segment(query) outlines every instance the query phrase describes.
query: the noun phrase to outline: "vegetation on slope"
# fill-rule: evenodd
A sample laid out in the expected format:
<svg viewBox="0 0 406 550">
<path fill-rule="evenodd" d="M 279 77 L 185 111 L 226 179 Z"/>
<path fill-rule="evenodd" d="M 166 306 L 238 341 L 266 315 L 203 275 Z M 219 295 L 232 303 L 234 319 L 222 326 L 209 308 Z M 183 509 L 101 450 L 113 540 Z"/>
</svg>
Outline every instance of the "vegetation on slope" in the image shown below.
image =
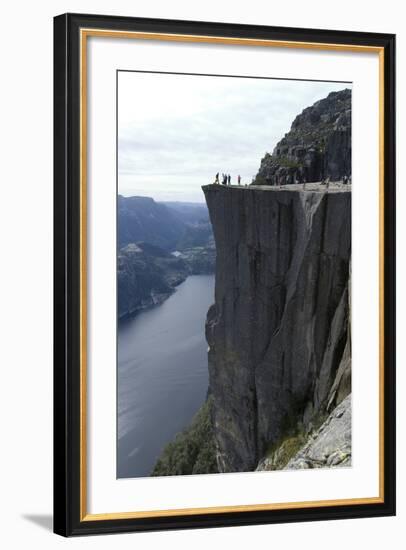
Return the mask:
<svg viewBox="0 0 406 550">
<path fill-rule="evenodd" d="M 210 412 L 211 404 L 210 397 L 202 406 L 196 414 L 189 427 L 175 437 L 174 441 L 170 442 L 164 449 L 151 474 L 153 476 L 182 475 L 199 474 L 218 473 L 216 461 L 215 446 Z"/>
</svg>

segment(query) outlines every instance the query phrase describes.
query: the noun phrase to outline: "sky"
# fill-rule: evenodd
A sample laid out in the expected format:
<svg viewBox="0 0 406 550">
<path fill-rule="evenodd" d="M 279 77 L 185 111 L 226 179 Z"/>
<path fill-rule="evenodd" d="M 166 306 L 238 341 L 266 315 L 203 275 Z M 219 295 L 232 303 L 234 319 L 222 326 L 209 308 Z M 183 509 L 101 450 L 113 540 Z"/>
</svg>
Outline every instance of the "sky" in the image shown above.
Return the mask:
<svg viewBox="0 0 406 550">
<path fill-rule="evenodd" d="M 350 86 L 342 83 L 185 75 L 119 72 L 118 81 L 118 193 L 127 196 L 152 196 L 155 200 L 205 202 L 201 186 L 213 182 L 217 172 L 230 174 L 234 184 L 241 175 L 242 183 L 250 183 L 257 172 L 262 158 L 266 152 L 270 152 L 289 129 L 296 115 L 316 101 L 325 97 L 332 91 L 337 91 Z"/>
</svg>

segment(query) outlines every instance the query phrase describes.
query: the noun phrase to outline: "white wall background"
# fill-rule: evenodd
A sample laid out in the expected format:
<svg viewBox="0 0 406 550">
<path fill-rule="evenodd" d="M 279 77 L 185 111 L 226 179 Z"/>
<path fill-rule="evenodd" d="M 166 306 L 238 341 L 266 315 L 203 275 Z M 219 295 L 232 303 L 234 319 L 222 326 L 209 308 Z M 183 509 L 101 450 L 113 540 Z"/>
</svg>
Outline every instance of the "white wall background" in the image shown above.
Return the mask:
<svg viewBox="0 0 406 550">
<path fill-rule="evenodd" d="M 405 436 L 406 404 L 402 396 L 406 389 L 405 354 L 402 344 L 405 325 L 402 313 L 406 305 L 404 285 L 398 284 L 398 458 L 398 517 L 390 518 L 157 533 L 106 536 L 66 540 L 51 534 L 52 490 L 52 16 L 66 11 L 180 19 L 398 33 L 398 98 L 406 97 L 405 67 L 406 37 L 400 3 L 395 0 L 372 0 L 329 2 L 322 0 L 291 0 L 287 3 L 252 0 L 206 0 L 202 2 L 153 0 L 79 1 L 45 0 L 33 2 L 15 0 L 2 7 L 0 111 L 0 247 L 1 252 L 0 285 L 0 347 L 1 361 L 0 403 L 1 433 L 0 470 L 0 538 L 3 548 L 57 548 L 68 544 L 72 547 L 103 548 L 154 548 L 181 549 L 269 547 L 328 549 L 356 548 L 360 544 L 372 550 L 390 545 L 398 549 L 404 536 L 406 516 L 406 477 L 402 459 L 406 450 Z M 401 161 L 406 144 L 404 123 L 405 105 L 398 100 L 398 281 L 406 279 L 406 263 L 401 238 L 405 235 L 406 219 L 404 213 L 406 170 Z"/>
</svg>

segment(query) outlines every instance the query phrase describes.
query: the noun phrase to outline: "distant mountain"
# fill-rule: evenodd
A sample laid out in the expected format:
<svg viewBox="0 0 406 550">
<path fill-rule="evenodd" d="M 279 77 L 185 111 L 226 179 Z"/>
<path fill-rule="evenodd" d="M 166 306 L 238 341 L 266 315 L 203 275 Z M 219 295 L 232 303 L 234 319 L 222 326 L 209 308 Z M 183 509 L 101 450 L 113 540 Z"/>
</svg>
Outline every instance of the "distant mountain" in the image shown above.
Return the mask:
<svg viewBox="0 0 406 550">
<path fill-rule="evenodd" d="M 212 231 L 206 204 L 174 202 L 157 202 L 148 197 L 128 197 L 118 196 L 118 243 L 120 248 L 130 243 L 145 242 L 156 245 L 167 251 L 181 250 L 186 247 L 197 246 L 205 246 L 212 238 Z"/>
<path fill-rule="evenodd" d="M 332 181 L 337 181 L 343 177 L 351 175 L 351 116 L 352 110 L 350 89 L 345 89 L 337 92 L 332 92 L 325 98 L 304 109 L 294 120 L 288 133 L 279 141 L 271 154 L 267 153 L 261 161 L 260 168 L 253 182 L 256 185 L 290 184 L 296 182 L 318 182 L 325 178 L 330 177 Z"/>
<path fill-rule="evenodd" d="M 198 247 L 205 246 L 214 246 L 214 239 L 211 224 L 209 221 L 190 226 L 186 226 L 184 232 L 179 240 L 177 244 L 177 249 L 181 251 L 190 248 L 198 246 Z"/>
<path fill-rule="evenodd" d="M 177 213 L 178 217 L 186 224 L 196 224 L 205 223 L 209 222 L 209 215 L 206 203 L 177 202 L 166 201 L 168 202 L 163 202 L 159 203 L 166 206 Z"/>
<path fill-rule="evenodd" d="M 130 243 L 135 243 L 141 241 L 156 245 L 166 250 L 171 250 L 175 249 L 178 242 L 185 231 L 185 224 L 179 217 L 176 212 L 148 197 L 128 197 L 118 196 L 118 243 L 120 248 Z"/>
<path fill-rule="evenodd" d="M 193 274 L 210 274 L 215 272 L 215 245 L 206 205 L 189 203 L 159 203 L 148 197 L 126 197 L 118 196 L 118 245 L 119 249 L 117 262 L 118 308 L 118 318 L 130 316 L 143 309 L 164 301 L 187 276 Z"/>
</svg>

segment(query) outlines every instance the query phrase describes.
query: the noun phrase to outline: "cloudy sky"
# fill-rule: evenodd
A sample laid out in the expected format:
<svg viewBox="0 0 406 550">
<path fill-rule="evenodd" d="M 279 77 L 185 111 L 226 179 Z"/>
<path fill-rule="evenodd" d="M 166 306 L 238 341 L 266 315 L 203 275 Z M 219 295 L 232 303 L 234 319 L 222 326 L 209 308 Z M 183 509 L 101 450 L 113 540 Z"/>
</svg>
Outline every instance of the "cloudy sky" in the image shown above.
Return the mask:
<svg viewBox="0 0 406 550">
<path fill-rule="evenodd" d="M 201 185 L 213 182 L 216 172 L 232 174 L 232 184 L 240 173 L 243 183 L 250 183 L 258 170 L 261 159 L 267 151 L 271 152 L 276 144 L 290 128 L 292 121 L 303 109 L 332 92 L 349 86 L 341 83 L 240 78 L 120 72 L 118 79 L 118 189 L 120 194 L 127 196 L 135 195 L 150 196 L 157 200 L 172 200 L 204 202 Z"/>
</svg>

